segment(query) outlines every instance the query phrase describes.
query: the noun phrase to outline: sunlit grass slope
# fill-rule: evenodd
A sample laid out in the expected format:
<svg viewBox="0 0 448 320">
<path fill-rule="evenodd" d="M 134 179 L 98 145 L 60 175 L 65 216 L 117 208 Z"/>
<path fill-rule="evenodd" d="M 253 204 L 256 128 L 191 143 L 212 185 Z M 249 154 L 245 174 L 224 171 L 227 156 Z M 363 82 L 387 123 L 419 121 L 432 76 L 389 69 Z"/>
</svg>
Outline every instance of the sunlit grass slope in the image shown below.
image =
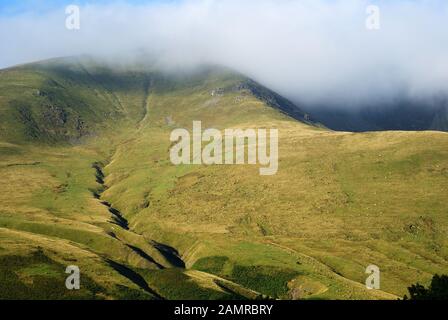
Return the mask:
<svg viewBox="0 0 448 320">
<path fill-rule="evenodd" d="M 445 202 L 448 194 L 448 134 L 436 132 L 385 132 L 358 134 L 332 132 L 307 123 L 308 116 L 291 107 L 289 102 L 242 76 L 221 68 L 208 68 L 191 74 L 148 71 L 142 66 L 129 70 L 108 68 L 85 58 L 52 61 L 0 71 L 0 189 L 0 256 L 2 272 L 1 285 L 10 288 L 0 298 L 193 299 L 249 299 L 262 298 L 303 299 L 393 299 L 404 294 L 411 283 L 429 281 L 434 273 L 448 273 L 448 214 Z M 173 166 L 169 160 L 170 132 L 179 127 L 190 129 L 194 120 L 201 120 L 204 128 L 277 128 L 279 132 L 279 172 L 273 176 L 259 176 L 258 165 L 211 166 L 191 165 Z M 65 290 L 66 265 L 79 265 L 82 273 L 82 291 Z M 365 268 L 373 263 L 381 269 L 381 290 L 367 290 Z"/>
</svg>

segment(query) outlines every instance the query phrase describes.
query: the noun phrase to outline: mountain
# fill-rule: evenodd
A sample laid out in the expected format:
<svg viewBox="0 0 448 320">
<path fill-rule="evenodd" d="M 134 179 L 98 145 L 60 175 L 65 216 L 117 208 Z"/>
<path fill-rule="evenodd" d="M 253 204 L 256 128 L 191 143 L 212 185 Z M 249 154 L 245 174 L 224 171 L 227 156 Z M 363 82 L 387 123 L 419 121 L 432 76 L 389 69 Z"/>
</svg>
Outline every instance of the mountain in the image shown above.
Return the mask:
<svg viewBox="0 0 448 320">
<path fill-rule="evenodd" d="M 248 94 L 270 106 L 301 121 L 311 123 L 310 117 L 288 100 L 260 85 L 252 80 L 221 67 L 203 67 L 189 73 L 164 73 L 143 65 L 129 69 L 111 68 L 94 60 L 85 58 L 75 58 L 57 59 L 1 71 L 2 85 L 2 103 L 0 127 L 2 137 L 13 142 L 18 141 L 61 142 L 76 141 L 95 133 L 110 129 L 111 122 L 122 121 L 126 123 L 135 123 L 142 120 L 146 113 L 145 101 L 152 90 L 164 91 L 177 90 L 191 86 L 202 86 L 204 81 L 208 80 L 216 82 L 216 87 L 210 87 L 210 92 L 215 92 L 215 102 L 226 93 L 236 93 L 238 99 L 245 99 Z"/>
<path fill-rule="evenodd" d="M 288 100 L 242 75 L 225 68 L 208 66 L 192 71 L 164 71 L 152 66 L 113 67 L 86 57 L 57 59 L 15 67 L 0 71 L 0 191 L 0 287 L 0 298 L 63 299 L 251 299 L 262 298 L 305 299 L 393 299 L 404 294 L 411 283 L 427 283 L 435 273 L 445 273 L 448 268 L 446 199 L 448 174 L 448 134 L 440 132 L 399 132 L 349 133 L 328 131 Z M 172 165 L 169 156 L 171 132 L 178 127 L 191 130 L 193 121 L 201 120 L 204 128 L 277 128 L 279 132 L 279 171 L 273 176 L 260 176 L 257 165 Z M 70 291 L 65 288 L 65 267 L 77 265 L 81 272 L 81 290 Z M 381 269 L 381 290 L 367 290 L 365 268 L 373 263 Z"/>
</svg>

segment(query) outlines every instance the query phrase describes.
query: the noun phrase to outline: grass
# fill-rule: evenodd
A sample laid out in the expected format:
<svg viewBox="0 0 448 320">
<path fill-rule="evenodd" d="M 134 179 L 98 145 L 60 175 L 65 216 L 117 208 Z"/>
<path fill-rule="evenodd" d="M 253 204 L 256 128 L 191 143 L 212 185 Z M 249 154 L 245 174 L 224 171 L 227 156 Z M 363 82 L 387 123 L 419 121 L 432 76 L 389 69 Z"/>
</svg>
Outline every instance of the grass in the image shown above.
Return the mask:
<svg viewBox="0 0 448 320">
<path fill-rule="evenodd" d="M 202 286 L 180 270 L 176 269 L 169 269 L 151 272 L 142 271 L 151 287 L 155 288 L 163 297 L 172 300 L 213 300 L 224 299 L 226 300 L 239 298 L 237 296 L 223 291 L 219 291 L 215 288 L 213 289 Z"/>
<path fill-rule="evenodd" d="M 434 274 L 448 273 L 448 219 L 445 201 L 448 190 L 448 134 L 439 132 L 381 132 L 356 134 L 330 131 L 299 122 L 269 106 L 246 89 L 235 89 L 245 77 L 221 70 L 176 77 L 155 71 L 114 71 L 81 59 L 70 67 L 58 61 L 0 71 L 0 192 L 0 256 L 9 267 L 0 283 L 20 284 L 16 297 L 50 298 L 60 291 L 51 289 L 61 266 L 77 262 L 92 281 L 90 289 L 75 297 L 115 299 L 150 299 L 156 297 L 140 286 L 146 286 L 165 299 L 201 299 L 274 297 L 288 299 L 394 299 L 405 294 L 411 283 L 428 284 Z M 279 172 L 273 176 L 259 176 L 258 166 L 172 166 L 169 160 L 170 131 L 178 127 L 191 128 L 193 120 L 201 120 L 204 128 L 279 128 Z M 370 264 L 379 265 L 381 272 L 381 291 L 371 291 L 365 288 L 365 269 Z M 177 268 L 153 244 L 152 240 L 174 247 L 186 265 L 186 270 Z M 106 201 L 128 219 L 130 231 L 126 231 L 111 223 L 111 213 L 100 201 Z M 124 266 L 140 279 L 139 284 L 114 269 L 108 261 Z M 45 293 L 26 291 L 27 277 L 39 279 L 33 282 Z M 98 183 L 93 163 L 102 163 L 104 185 Z M 27 260 L 40 246 L 48 260 Z M 223 96 L 211 96 L 211 90 L 224 87 Z"/>
<path fill-rule="evenodd" d="M 267 266 L 251 266 L 249 267 L 236 265 L 233 269 L 230 278 L 234 281 L 256 291 L 277 299 L 282 298 L 287 298 L 288 290 L 287 283 L 298 275 L 296 271 L 283 268 L 279 268 Z"/>
<path fill-rule="evenodd" d="M 24 256 L 0 256 L 1 279 L 2 289 L 0 295 L 0 299 L 74 299 L 78 300 L 83 299 L 97 299 L 101 297 L 98 294 L 104 290 L 89 278 L 84 276 L 82 280 L 83 285 L 81 290 L 65 290 L 65 270 L 64 266 L 50 259 L 40 251 Z M 21 268 L 16 270 L 17 266 Z"/>
</svg>

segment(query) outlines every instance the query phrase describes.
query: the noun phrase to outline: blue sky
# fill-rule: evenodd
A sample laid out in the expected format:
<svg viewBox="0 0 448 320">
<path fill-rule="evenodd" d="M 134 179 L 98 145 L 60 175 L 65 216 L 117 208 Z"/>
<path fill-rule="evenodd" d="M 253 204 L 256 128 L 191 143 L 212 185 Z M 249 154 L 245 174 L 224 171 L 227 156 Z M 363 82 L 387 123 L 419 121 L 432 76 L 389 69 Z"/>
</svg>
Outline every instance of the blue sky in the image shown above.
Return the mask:
<svg viewBox="0 0 448 320">
<path fill-rule="evenodd" d="M 107 0 L 0 0 L 0 15 L 9 16 L 19 14 L 24 12 L 43 13 L 61 7 L 71 4 L 76 4 L 80 5 L 87 4 L 103 4 L 120 2 L 137 5 L 152 3 L 157 2 L 172 2 L 176 0 Z"/>
<path fill-rule="evenodd" d="M 0 0 L 0 15 L 7 16 L 11 16 L 25 12 L 42 13 L 59 8 L 63 7 L 70 4 L 76 4 L 80 5 L 87 4 L 100 4 L 115 3 L 119 2 L 134 5 L 141 5 L 150 3 L 165 2 L 180 2 L 183 0 Z M 381 2 L 411 3 L 416 2 L 424 2 L 428 5 L 432 6 L 435 10 L 445 4 L 446 0 L 370 0 L 369 3 L 374 4 L 381 4 Z M 327 0 L 330 2 L 337 2 L 334 0 Z M 246 0 L 240 0 L 244 2 Z"/>
</svg>

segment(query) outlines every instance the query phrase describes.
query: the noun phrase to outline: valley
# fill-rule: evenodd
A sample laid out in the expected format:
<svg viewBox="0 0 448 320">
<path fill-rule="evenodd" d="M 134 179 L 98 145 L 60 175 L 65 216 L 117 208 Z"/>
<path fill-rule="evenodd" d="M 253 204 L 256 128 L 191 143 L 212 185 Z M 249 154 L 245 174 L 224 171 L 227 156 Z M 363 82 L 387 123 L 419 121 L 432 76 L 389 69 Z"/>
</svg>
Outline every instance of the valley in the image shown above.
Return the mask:
<svg viewBox="0 0 448 320">
<path fill-rule="evenodd" d="M 427 284 L 434 274 L 448 274 L 448 215 L 446 203 L 448 192 L 448 133 L 433 131 L 386 131 L 362 133 L 336 132 L 310 121 L 310 117 L 287 100 L 238 73 L 219 67 L 207 67 L 192 73 L 171 73 L 144 66 L 113 68 L 84 57 L 46 61 L 0 71 L 0 273 L 1 298 L 127 299 L 397 299 L 405 294 L 409 285 L 418 282 Z M 173 165 L 170 160 L 170 133 L 177 128 L 190 128 L 193 121 L 201 121 L 204 128 L 278 129 L 278 172 L 270 176 L 259 175 L 260 165 Z M 67 291 L 64 286 L 66 265 L 79 265 L 81 272 L 81 291 Z M 367 290 L 365 269 L 373 263 L 381 269 L 381 290 Z"/>
</svg>

